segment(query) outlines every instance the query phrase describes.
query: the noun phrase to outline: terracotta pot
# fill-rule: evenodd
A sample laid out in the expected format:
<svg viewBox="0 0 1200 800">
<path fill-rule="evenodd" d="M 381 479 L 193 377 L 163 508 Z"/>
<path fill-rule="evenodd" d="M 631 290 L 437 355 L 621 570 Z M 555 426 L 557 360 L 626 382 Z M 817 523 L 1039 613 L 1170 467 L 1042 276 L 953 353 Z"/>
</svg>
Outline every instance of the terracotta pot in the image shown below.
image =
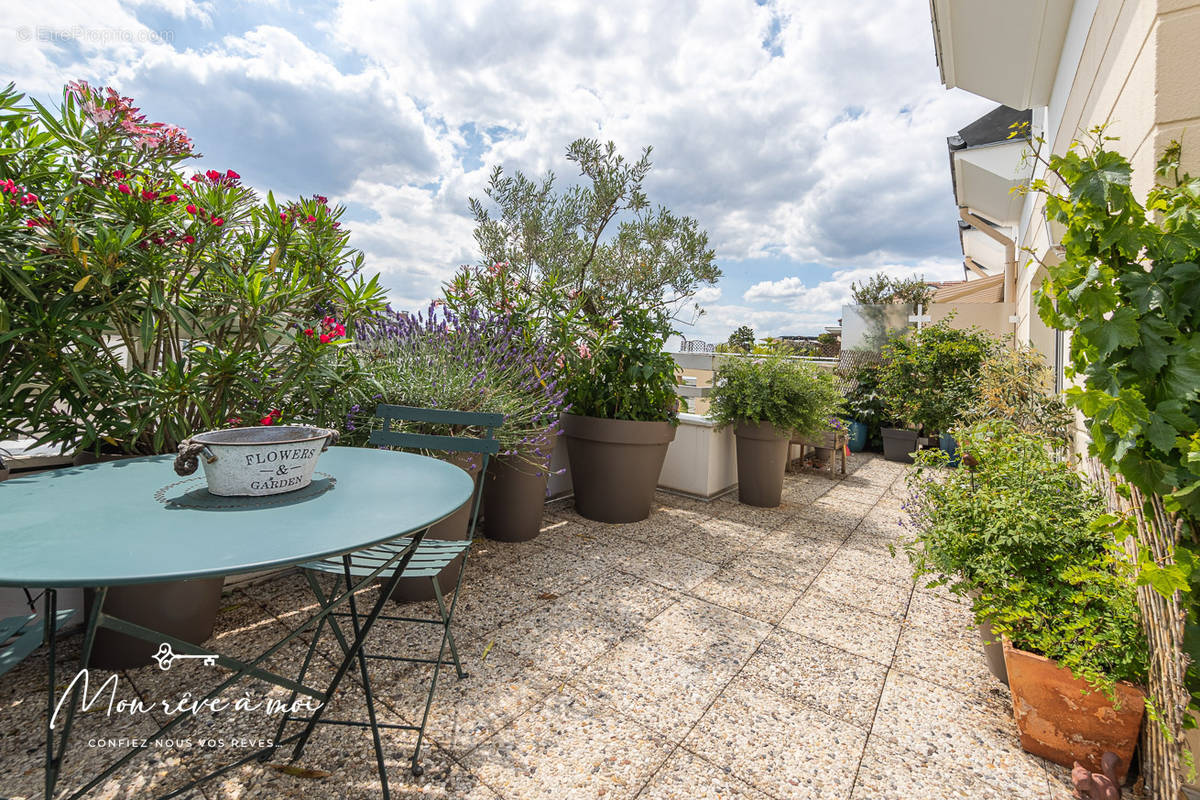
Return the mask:
<svg viewBox="0 0 1200 800">
<path fill-rule="evenodd" d="M 780 505 L 785 468 L 787 464 L 791 433 L 766 422 L 755 423 L 743 422 L 735 427 L 737 468 L 739 501 L 745 504 L 761 507 L 776 507 Z"/>
<path fill-rule="evenodd" d="M 474 493 L 471 498 L 445 519 L 430 527 L 424 539 L 465 541 L 469 536 L 470 519 L 475 499 Z M 401 578 L 390 596 L 395 602 L 411 602 L 433 600 L 435 595 L 431 580 L 427 577 Z M 468 473 L 475 482 L 477 492 L 480 482 L 479 475 L 482 465 L 482 455 L 470 453 L 452 453 L 444 459 L 458 466 Z M 440 589 L 445 594 L 455 589 L 464 558 L 460 556 L 441 572 L 438 578 Z"/>
<path fill-rule="evenodd" d="M 198 645 L 211 637 L 220 603 L 224 578 L 217 577 L 110 587 L 102 609 L 104 613 Z M 127 669 L 150 664 L 152 655 L 158 650 L 161 642 L 148 642 L 114 631 L 101 628 L 97 632 L 88 667 L 109 670 Z M 90 590 L 85 595 L 85 601 L 90 609 L 94 592 Z"/>
<path fill-rule="evenodd" d="M 533 539 L 540 531 L 546 497 L 549 463 L 533 464 L 527 459 L 514 456 L 502 456 L 492 460 L 484 480 L 483 511 L 484 519 L 483 532 L 490 539 L 513 542 Z M 548 454 L 550 443 L 548 439 L 542 449 Z"/>
<path fill-rule="evenodd" d="M 577 511 L 586 518 L 607 523 L 628 523 L 646 519 L 649 515 L 654 494 L 670 442 L 675 438 L 675 428 L 669 423 L 607 419 L 564 414 L 562 418 L 563 434 L 566 438 Z"/>
<path fill-rule="evenodd" d="M 913 453 L 918 447 L 918 435 L 915 430 L 890 428 L 881 428 L 881 433 L 883 441 L 884 455 L 887 460 L 905 463 L 914 463 Z"/>
<path fill-rule="evenodd" d="M 1115 685 L 1120 708 L 1115 707 L 1104 693 L 1090 689 L 1089 685 L 1052 660 L 1015 648 L 1005 639 L 1004 653 L 1016 720 L 1022 749 L 1068 768 L 1077 760 L 1093 772 L 1101 772 L 1101 757 L 1106 750 L 1118 755 L 1117 777 L 1124 782 L 1138 738 L 1144 712 L 1145 692 L 1126 682 Z"/>
</svg>

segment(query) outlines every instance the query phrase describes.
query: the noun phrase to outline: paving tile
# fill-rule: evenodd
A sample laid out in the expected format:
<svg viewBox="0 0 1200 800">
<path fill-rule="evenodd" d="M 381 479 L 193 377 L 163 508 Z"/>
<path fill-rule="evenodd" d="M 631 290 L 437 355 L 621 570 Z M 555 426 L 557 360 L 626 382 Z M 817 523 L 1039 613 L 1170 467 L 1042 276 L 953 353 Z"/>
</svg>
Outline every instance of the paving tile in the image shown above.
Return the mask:
<svg viewBox="0 0 1200 800">
<path fill-rule="evenodd" d="M 683 749 L 675 752 L 654 776 L 646 787 L 638 796 L 638 800 L 679 800 L 684 797 L 690 800 L 769 800 L 768 796 L 741 780 L 732 776 L 730 770 L 719 768 Z"/>
<path fill-rule="evenodd" d="M 887 668 L 883 665 L 780 628 L 772 633 L 749 661 L 739 677 L 757 689 L 773 692 L 843 720 L 869 729 L 884 684 Z"/>
<path fill-rule="evenodd" d="M 856 527 L 863 517 L 863 513 L 857 513 L 852 509 L 831 506 L 823 503 L 819 499 L 812 504 L 805 506 L 800 506 L 797 511 L 797 516 L 825 527 L 832 528 L 848 532 Z"/>
<path fill-rule="evenodd" d="M 497 646 L 507 647 L 523 658 L 531 666 L 555 679 L 564 679 L 615 645 L 627 633 L 611 620 L 570 606 L 570 598 L 559 598 L 501 628 L 492 635 Z"/>
<path fill-rule="evenodd" d="M 685 650 L 694 658 L 711 666 L 713 660 L 723 660 L 731 657 L 743 660 L 771 632 L 771 626 L 763 622 L 704 601 L 689 597 L 685 597 L 649 622 L 646 627 L 646 636 L 666 649 Z"/>
<path fill-rule="evenodd" d="M 617 568 L 626 573 L 640 577 L 671 590 L 686 591 L 697 585 L 717 571 L 717 565 L 683 554 L 661 549 L 652 549 L 644 553 L 630 553 L 618 562 Z"/>
<path fill-rule="evenodd" d="M 980 640 L 977 635 L 973 637 L 957 635 L 943 636 L 914 625 L 906 625 L 902 633 L 897 647 L 894 668 L 912 675 L 918 675 L 947 687 L 959 689 L 988 685 L 993 681 L 988 671 Z"/>
<path fill-rule="evenodd" d="M 765 530 L 776 530 L 795 517 L 801 505 L 790 503 L 784 503 L 775 508 L 763 508 L 739 503 L 736 492 L 715 502 L 714 516 L 761 527 Z"/>
<path fill-rule="evenodd" d="M 975 625 L 970 604 L 965 598 L 957 597 L 947 599 L 937 595 L 914 591 L 906 619 L 909 624 L 944 636 L 955 637 L 974 642 L 978 642 L 978 631 Z"/>
<path fill-rule="evenodd" d="M 723 567 L 707 579 L 693 588 L 689 594 L 706 601 L 770 623 L 778 623 L 799 597 L 803 590 L 800 586 L 790 587 L 767 581 L 756 577 L 740 565 L 733 567 Z"/>
<path fill-rule="evenodd" d="M 712 564 L 722 565 L 727 563 L 754 545 L 762 536 L 746 536 L 747 526 L 726 526 L 710 520 L 707 520 L 681 531 L 664 545 L 669 549 Z"/>
<path fill-rule="evenodd" d="M 890 664 L 901 627 L 898 622 L 857 608 L 836 602 L 821 594 L 808 592 L 781 621 L 781 627 L 793 632 L 883 664 Z"/>
<path fill-rule="evenodd" d="M 839 570 L 854 575 L 860 575 L 908 587 L 912 586 L 912 572 L 908 561 L 901 552 L 894 558 L 886 551 L 865 551 L 843 547 L 830 559 L 829 568 Z"/>
<path fill-rule="evenodd" d="M 899 621 L 904 619 L 912 592 L 912 587 L 880 581 L 865 575 L 854 575 L 834 569 L 826 569 L 813 580 L 809 592 L 819 592 L 833 600 L 850 605 Z"/>
<path fill-rule="evenodd" d="M 673 745 L 586 694 L 567 690 L 553 693 L 466 757 L 463 766 L 506 797 L 527 800 L 588 800 L 598 798 L 632 798 L 669 756 Z"/>
<path fill-rule="evenodd" d="M 613 623 L 615 628 L 631 632 L 643 629 L 648 621 L 670 607 L 680 597 L 679 593 L 649 582 L 642 578 L 617 571 L 612 571 L 602 575 L 582 587 L 573 594 L 575 602 L 588 611 Z"/>
<path fill-rule="evenodd" d="M 962 763 L 949 763 L 937 757 L 892 748 L 871 737 L 862 760 L 851 796 L 852 800 L 970 800 L 977 798 L 988 800 L 1045 800 L 1049 797 L 1045 774 L 1034 765 L 1021 765 L 1014 769 L 1013 765 L 991 761 L 982 755 Z"/>
<path fill-rule="evenodd" d="M 684 747 L 774 797 L 784 800 L 799 800 L 848 796 L 867 736 L 864 729 L 832 718 L 818 711 L 782 697 L 761 691 L 739 680 L 729 687 L 716 701 L 684 742 Z"/>
<path fill-rule="evenodd" d="M 739 556 L 737 560 L 724 568 L 728 572 L 739 575 L 744 574 L 755 580 L 774 584 L 791 591 L 804 591 L 823 567 L 829 556 L 817 552 L 806 558 L 802 557 L 791 559 L 781 556 L 779 552 L 764 548 L 760 545 Z M 836 548 L 830 547 L 830 553 Z"/>
<path fill-rule="evenodd" d="M 528 587 L 536 594 L 552 593 L 563 594 L 581 586 L 609 567 L 608 563 L 594 555 L 588 556 L 577 555 L 552 548 L 540 548 L 536 552 L 532 552 L 498 570 L 496 574 L 498 580 L 508 580 Z"/>
<path fill-rule="evenodd" d="M 481 635 L 495 630 L 522 615 L 532 612 L 546 604 L 548 600 L 541 598 L 542 594 L 512 580 L 497 571 L 483 574 L 468 572 L 459 590 L 460 594 L 454 610 L 453 626 L 455 631 L 463 630 Z M 472 567 L 468 561 L 468 570 Z"/>
<path fill-rule="evenodd" d="M 1037 759 L 1021 750 L 1007 692 L 979 686 L 970 692 L 961 692 L 918 677 L 893 670 L 888 674 L 871 734 L 885 745 L 910 751 L 924 757 L 936 757 L 948 763 L 965 765 L 975 759 L 981 759 L 986 763 L 1007 765 L 1015 769 Z"/>
</svg>

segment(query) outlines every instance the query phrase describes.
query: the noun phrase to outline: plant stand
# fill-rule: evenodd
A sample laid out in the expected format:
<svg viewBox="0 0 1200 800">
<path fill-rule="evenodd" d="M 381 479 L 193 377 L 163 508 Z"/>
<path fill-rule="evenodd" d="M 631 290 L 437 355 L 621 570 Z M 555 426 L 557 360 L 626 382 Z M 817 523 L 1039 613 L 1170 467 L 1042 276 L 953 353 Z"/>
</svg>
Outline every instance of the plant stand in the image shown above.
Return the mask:
<svg viewBox="0 0 1200 800">
<path fill-rule="evenodd" d="M 840 458 L 840 475 L 845 476 L 847 472 L 846 467 L 846 459 L 847 433 L 840 431 L 829 431 L 816 438 L 794 438 L 790 440 L 790 444 L 800 446 L 801 450 L 800 459 L 803 460 L 808 449 L 826 448 L 834 450 L 836 456 Z M 828 470 L 833 473 L 833 458 L 829 462 Z M 794 471 L 790 458 L 788 462 L 788 471 Z"/>
</svg>

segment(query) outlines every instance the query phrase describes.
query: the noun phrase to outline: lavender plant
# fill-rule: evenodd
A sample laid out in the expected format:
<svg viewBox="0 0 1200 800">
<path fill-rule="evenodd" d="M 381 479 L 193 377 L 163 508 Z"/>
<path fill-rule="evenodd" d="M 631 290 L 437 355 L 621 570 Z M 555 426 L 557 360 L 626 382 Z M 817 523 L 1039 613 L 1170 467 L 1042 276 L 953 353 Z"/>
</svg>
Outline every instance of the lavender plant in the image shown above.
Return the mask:
<svg viewBox="0 0 1200 800">
<path fill-rule="evenodd" d="M 496 432 L 501 455 L 518 458 L 539 470 L 547 469 L 552 443 L 564 405 L 565 388 L 560 388 L 554 356 L 543 341 L 528 342 L 527 333 L 508 316 L 487 316 L 475 309 L 461 317 L 434 302 L 425 314 L 384 313 L 360 325 L 355 335 L 364 368 L 371 376 L 372 389 L 346 410 L 345 432 L 350 443 L 363 443 L 380 421 L 372 414 L 377 403 L 503 414 L 505 420 Z M 464 433 L 429 425 L 428 433 Z"/>
</svg>

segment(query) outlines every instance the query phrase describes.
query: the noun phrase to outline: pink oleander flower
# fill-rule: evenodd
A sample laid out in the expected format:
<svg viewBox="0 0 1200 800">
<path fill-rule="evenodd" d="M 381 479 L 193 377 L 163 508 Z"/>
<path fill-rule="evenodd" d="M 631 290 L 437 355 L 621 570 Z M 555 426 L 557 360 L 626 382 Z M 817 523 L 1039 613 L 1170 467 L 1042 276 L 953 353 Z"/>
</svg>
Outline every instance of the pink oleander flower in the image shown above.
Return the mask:
<svg viewBox="0 0 1200 800">
<path fill-rule="evenodd" d="M 172 204 L 179 201 L 179 197 L 175 194 L 170 194 L 163 198 L 163 203 L 168 204 Z"/>
<path fill-rule="evenodd" d="M 287 213 L 285 212 L 281 212 L 279 216 L 281 221 L 286 223 L 287 222 L 289 218 Z"/>
<path fill-rule="evenodd" d="M 584 359 L 590 359 L 592 356 L 589 346 L 585 343 L 581 343 L 578 347 L 578 352 L 580 357 Z"/>
<path fill-rule="evenodd" d="M 314 336 L 314 329 L 310 327 L 311 328 L 305 328 L 303 332 L 305 336 L 310 337 L 310 338 Z"/>
<path fill-rule="evenodd" d="M 222 226 L 224 222 L 223 218 L 218 216 L 214 216 L 211 220 L 213 225 L 218 227 Z"/>
<path fill-rule="evenodd" d="M 215 182 L 221 180 L 222 174 L 215 170 L 209 170 L 204 174 L 210 181 Z"/>
<path fill-rule="evenodd" d="M 306 220 L 307 223 L 312 223 L 317 221 L 317 217 L 313 215 L 309 214 L 311 215 L 307 215 Z"/>
<path fill-rule="evenodd" d="M 182 237 L 182 241 L 187 244 L 193 244 L 195 241 L 195 237 L 191 235 L 187 235 Z"/>
<path fill-rule="evenodd" d="M 260 419 L 260 424 L 264 426 L 268 426 L 272 425 L 275 420 L 272 416 L 268 415 Z"/>
<path fill-rule="evenodd" d="M 144 190 L 141 193 L 141 198 L 145 201 L 152 201 L 158 197 L 158 191 Z"/>
<path fill-rule="evenodd" d="M 131 194 L 132 190 L 128 185 L 124 183 L 120 183 L 118 186 L 118 191 L 126 195 Z"/>
<path fill-rule="evenodd" d="M 323 344 L 329 343 L 332 338 L 329 334 L 324 333 L 319 336 L 319 341 Z"/>
<path fill-rule="evenodd" d="M 200 173 L 196 173 L 189 179 L 193 182 L 197 182 L 202 181 L 203 177 Z"/>
<path fill-rule="evenodd" d="M 32 193 L 28 193 L 21 198 L 21 204 L 24 206 L 28 206 L 37 203 L 39 199 L 38 196 Z"/>
<path fill-rule="evenodd" d="M 123 171 L 118 169 L 113 171 L 112 176 L 113 178 L 118 180 L 122 179 L 126 177 L 126 173 Z"/>
<path fill-rule="evenodd" d="M 197 205 L 192 204 L 188 204 L 185 208 L 186 212 L 190 215 L 196 215 L 198 211 Z"/>
<path fill-rule="evenodd" d="M 344 325 L 339 323 L 333 327 L 333 333 L 337 336 L 343 336 L 345 333 L 345 329 Z"/>
<path fill-rule="evenodd" d="M 241 178 L 240 174 L 231 169 L 226 171 L 226 177 L 230 180 L 237 180 Z"/>
</svg>

